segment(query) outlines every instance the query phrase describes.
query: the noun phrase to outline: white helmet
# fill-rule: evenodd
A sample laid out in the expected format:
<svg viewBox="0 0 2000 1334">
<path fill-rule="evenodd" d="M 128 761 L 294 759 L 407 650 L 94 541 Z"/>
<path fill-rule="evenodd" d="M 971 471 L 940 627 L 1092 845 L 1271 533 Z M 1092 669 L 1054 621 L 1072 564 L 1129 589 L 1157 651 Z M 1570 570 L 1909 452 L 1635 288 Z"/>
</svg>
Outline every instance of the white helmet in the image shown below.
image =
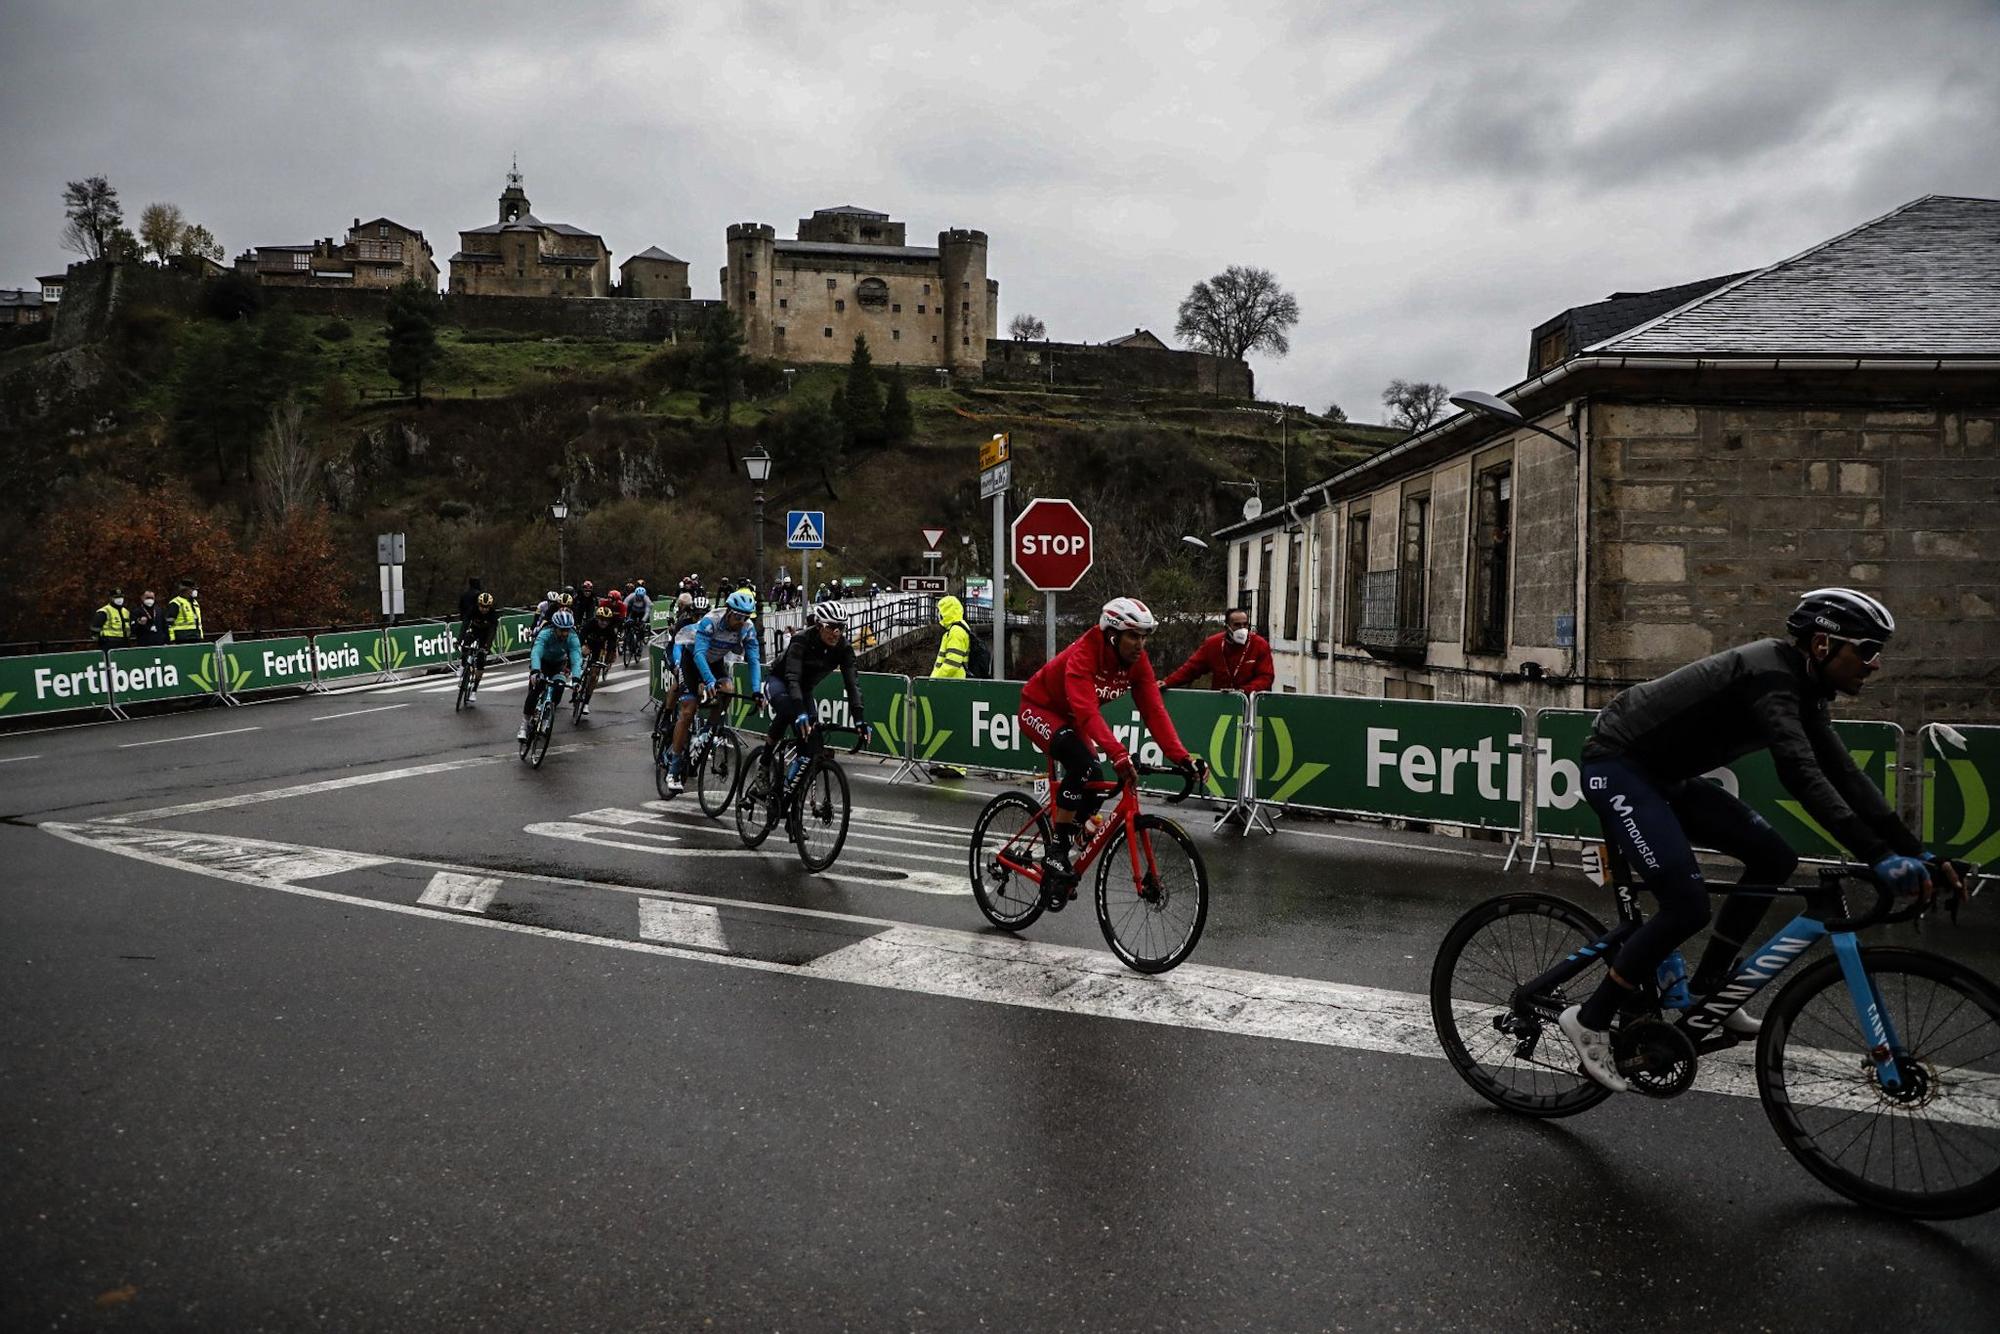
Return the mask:
<svg viewBox="0 0 2000 1334">
<path fill-rule="evenodd" d="M 1157 626 L 1157 621 L 1146 604 L 1137 599 L 1128 597 L 1117 597 L 1103 605 L 1099 621 L 1100 629 L 1114 633 L 1129 630 L 1152 632 Z"/>
<path fill-rule="evenodd" d="M 813 605 L 809 613 L 809 622 L 816 625 L 829 625 L 844 627 L 847 619 L 844 610 L 837 601 L 825 600 Z"/>
</svg>

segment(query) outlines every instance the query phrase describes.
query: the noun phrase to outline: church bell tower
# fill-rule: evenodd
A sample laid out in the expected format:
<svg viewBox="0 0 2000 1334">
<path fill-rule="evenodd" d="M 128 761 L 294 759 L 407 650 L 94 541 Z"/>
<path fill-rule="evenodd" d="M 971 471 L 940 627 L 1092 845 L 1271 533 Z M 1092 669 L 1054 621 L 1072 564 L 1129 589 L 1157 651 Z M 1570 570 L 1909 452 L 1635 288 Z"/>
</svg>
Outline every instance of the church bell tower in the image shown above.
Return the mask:
<svg viewBox="0 0 2000 1334">
<path fill-rule="evenodd" d="M 531 213 L 530 202 L 524 191 L 521 174 L 518 169 L 518 157 L 511 164 L 506 186 L 498 201 L 498 221 L 503 224 L 515 222 Z"/>
</svg>

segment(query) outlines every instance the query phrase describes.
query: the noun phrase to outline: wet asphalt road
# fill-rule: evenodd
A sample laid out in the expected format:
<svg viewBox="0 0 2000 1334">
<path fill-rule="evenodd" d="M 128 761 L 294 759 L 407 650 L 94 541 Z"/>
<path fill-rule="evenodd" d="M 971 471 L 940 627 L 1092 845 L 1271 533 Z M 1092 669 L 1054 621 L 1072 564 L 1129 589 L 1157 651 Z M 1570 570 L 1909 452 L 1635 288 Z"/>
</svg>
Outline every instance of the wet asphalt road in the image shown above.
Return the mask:
<svg viewBox="0 0 2000 1334">
<path fill-rule="evenodd" d="M 807 876 L 781 844 L 751 855 L 680 802 L 653 803 L 637 689 L 608 695 L 537 774 L 512 758 L 518 690 L 489 688 L 476 715 L 424 685 L 0 738 L 0 1256 L 0 1323 L 11 1329 L 1598 1329 L 1614 1323 L 1729 1330 L 1891 1323 L 1935 1330 L 1987 1329 L 2000 1289 L 2000 1217 L 1936 1226 L 1885 1221 L 1833 1197 L 1791 1163 L 1754 1100 L 1697 1092 L 1665 1104 L 1624 1097 L 1570 1122 L 1534 1125 L 1486 1108 L 1442 1061 L 1396 1049 L 1275 1038 L 994 993 L 998 1004 L 838 970 L 886 930 L 918 940 L 992 939 L 961 883 L 964 833 L 993 784 L 891 786 L 877 761 L 851 762 L 857 825 L 833 878 Z M 1332 823 L 1217 839 L 1190 813 L 1215 882 L 1215 911 L 1191 966 L 1421 995 L 1437 940 L 1466 905 L 1529 880 L 1499 873 L 1499 846 Z M 1027 933 L 1080 967 L 1108 959 L 1085 901 Z M 2000 975 L 2000 930 L 1977 916 L 1923 941 Z M 491 894 L 481 912 L 421 907 L 442 876 Z M 692 905 L 664 926 L 640 907 L 664 890 Z M 1590 903 L 1590 887 L 1561 871 L 1534 879 Z M 52 833 L 128 840 L 144 859 Z"/>
</svg>

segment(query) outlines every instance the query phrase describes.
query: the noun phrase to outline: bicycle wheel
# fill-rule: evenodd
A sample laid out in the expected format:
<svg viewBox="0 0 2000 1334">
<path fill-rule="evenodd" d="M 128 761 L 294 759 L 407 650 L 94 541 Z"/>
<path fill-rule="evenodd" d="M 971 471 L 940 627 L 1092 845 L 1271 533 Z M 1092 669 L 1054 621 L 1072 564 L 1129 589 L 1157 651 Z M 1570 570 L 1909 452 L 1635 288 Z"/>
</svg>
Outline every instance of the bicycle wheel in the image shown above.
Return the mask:
<svg viewBox="0 0 2000 1334">
<path fill-rule="evenodd" d="M 1873 947 L 1860 952 L 1880 1010 L 1896 1037 L 1901 1090 L 1883 1089 L 1837 957 L 1820 959 L 1782 990 L 1765 1018 L 1757 1049 L 1757 1085 L 1767 1113 L 1782 1142 L 1804 1168 L 1828 1187 L 1860 1203 L 1910 1218 L 1954 1219 L 1986 1212 L 2000 1205 L 2000 989 L 1972 970 L 1940 956 L 1901 947 Z"/>
<path fill-rule="evenodd" d="M 577 686 L 571 702 L 573 727 L 581 725 L 584 717 L 584 710 L 588 705 L 592 689 L 593 679 L 592 669 L 587 667 L 584 681 Z"/>
<path fill-rule="evenodd" d="M 540 713 L 538 725 L 531 734 L 525 757 L 533 768 L 540 769 L 549 747 L 556 710 L 552 704 L 545 703 Z"/>
<path fill-rule="evenodd" d="M 719 727 L 711 737 L 703 760 L 694 777 L 699 803 L 703 812 L 713 818 L 721 818 L 727 811 L 741 777 L 743 762 L 742 742 L 733 732 Z"/>
<path fill-rule="evenodd" d="M 745 759 L 736 803 L 736 822 L 739 836 L 747 848 L 757 848 L 766 840 L 775 825 L 776 794 L 773 790 L 773 777 L 765 762 L 766 747 L 761 745 L 752 750 Z"/>
<path fill-rule="evenodd" d="M 1577 975 L 1517 1010 L 1511 1000 L 1518 989 L 1582 947 L 1602 938 L 1607 930 L 1584 909 L 1553 895 L 1527 893 L 1502 896 L 1475 906 L 1454 924 L 1440 946 L 1431 974 L 1430 996 L 1433 1025 L 1448 1061 L 1473 1089 L 1498 1106 L 1525 1115 L 1551 1119 L 1576 1114 L 1601 1102 L 1611 1093 L 1581 1072 L 1573 1049 L 1554 1021 L 1560 1011 L 1594 992 L 1608 965 L 1598 957 Z"/>
<path fill-rule="evenodd" d="M 471 673 L 469 663 L 461 657 L 458 670 L 458 685 L 456 693 L 454 712 L 460 712 L 466 708 L 468 695 L 471 687 Z"/>
<path fill-rule="evenodd" d="M 819 755 L 812 759 L 795 792 L 789 814 L 789 830 L 803 865 L 811 872 L 825 871 L 837 859 L 847 835 L 851 812 L 850 785 L 842 767 L 830 756 Z"/>
<path fill-rule="evenodd" d="M 1126 828 L 1115 829 L 1100 855 L 1095 896 L 1098 921 L 1108 946 L 1123 963 L 1137 971 L 1150 974 L 1169 971 L 1187 958 L 1202 935 L 1208 907 L 1208 880 L 1205 864 L 1191 837 L 1175 821 L 1159 815 L 1141 814 L 1134 819 L 1138 846 L 1138 878 L 1134 881 Z"/>
<path fill-rule="evenodd" d="M 979 908 L 990 922 L 1005 930 L 1018 931 L 1032 924 L 1045 910 L 1039 881 L 1000 861 L 1003 852 L 1011 863 L 1033 864 L 1047 840 L 1051 827 L 1039 804 L 1020 792 L 1007 792 L 996 797 L 980 813 L 971 836 L 969 867 L 973 893 Z"/>
</svg>

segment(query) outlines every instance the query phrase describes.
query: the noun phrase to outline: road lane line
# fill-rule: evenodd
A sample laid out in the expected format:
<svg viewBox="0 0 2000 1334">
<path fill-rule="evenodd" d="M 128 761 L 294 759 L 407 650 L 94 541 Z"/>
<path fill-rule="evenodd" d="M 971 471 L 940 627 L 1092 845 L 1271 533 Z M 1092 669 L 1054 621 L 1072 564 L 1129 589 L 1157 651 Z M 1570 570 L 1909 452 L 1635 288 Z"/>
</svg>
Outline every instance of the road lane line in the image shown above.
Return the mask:
<svg viewBox="0 0 2000 1334">
<path fill-rule="evenodd" d="M 0 764 L 28 761 L 43 758 L 40 754 L 0 758 Z"/>
<path fill-rule="evenodd" d="M 723 951 L 729 948 L 721 926 L 719 911 L 712 906 L 677 902 L 666 899 L 642 899 L 638 904 L 641 938 L 652 942 Z"/>
<path fill-rule="evenodd" d="M 421 905 L 457 911 L 484 913 L 504 882 L 496 877 L 469 875 L 453 872 L 437 872 L 417 902 Z"/>
<path fill-rule="evenodd" d="M 121 744 L 118 748 L 131 748 L 229 735 L 261 730 L 261 726 L 248 726 L 248 727 L 160 738 L 149 740 Z"/>
<path fill-rule="evenodd" d="M 885 933 L 797 965 L 651 942 L 581 934 L 480 916 L 448 915 L 420 906 L 338 893 L 224 865 L 190 863 L 157 850 L 144 841 L 156 831 L 51 822 L 37 827 L 67 841 L 172 869 L 327 902 L 574 943 L 812 979 L 973 1001 L 1442 1060 L 1430 1023 L 1427 996 L 1312 979 L 1193 964 L 1153 977 L 1131 973 L 1106 953 L 997 935 L 918 927 L 879 918 L 722 900 L 711 901 L 739 909 L 884 925 Z M 1747 1048 L 1703 1058 L 1696 1088 L 1751 1100 L 1758 1097 Z M 659 892 L 549 876 L 523 875 L 528 879 L 661 896 Z M 1976 1106 L 1969 1113 L 1982 1122 L 1992 1113 Z M 685 904 L 699 896 L 663 896 Z M 397 858 L 401 864 L 444 865 Z"/>
<path fill-rule="evenodd" d="M 403 703 L 359 709 L 335 714 L 312 717 L 309 721 L 324 721 L 351 717 L 409 707 L 409 703 Z"/>
</svg>

